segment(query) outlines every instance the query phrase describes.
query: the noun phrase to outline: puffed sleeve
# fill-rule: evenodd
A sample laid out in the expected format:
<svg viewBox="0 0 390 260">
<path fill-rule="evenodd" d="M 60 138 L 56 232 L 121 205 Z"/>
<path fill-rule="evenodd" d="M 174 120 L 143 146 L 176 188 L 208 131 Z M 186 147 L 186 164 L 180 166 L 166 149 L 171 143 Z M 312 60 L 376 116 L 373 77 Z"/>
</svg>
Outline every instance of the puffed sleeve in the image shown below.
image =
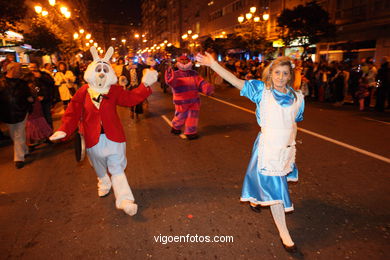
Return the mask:
<svg viewBox="0 0 390 260">
<path fill-rule="evenodd" d="M 261 101 L 262 94 L 265 87 L 265 86 L 264 82 L 257 80 L 246 80 L 243 88 L 240 92 L 240 95 L 243 96 L 247 97 L 249 99 L 253 102 L 257 104 Z"/>
<path fill-rule="evenodd" d="M 304 115 L 305 102 L 303 98 L 302 99 L 302 103 L 300 105 L 295 121 L 298 122 L 299 122 L 303 121 Z"/>
</svg>

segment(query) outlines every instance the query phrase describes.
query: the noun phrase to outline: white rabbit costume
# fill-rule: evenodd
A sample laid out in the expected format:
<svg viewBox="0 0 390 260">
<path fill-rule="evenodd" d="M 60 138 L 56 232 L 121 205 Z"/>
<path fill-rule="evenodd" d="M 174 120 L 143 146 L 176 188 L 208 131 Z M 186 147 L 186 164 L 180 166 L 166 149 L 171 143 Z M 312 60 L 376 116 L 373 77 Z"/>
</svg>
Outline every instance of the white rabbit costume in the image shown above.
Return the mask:
<svg viewBox="0 0 390 260">
<path fill-rule="evenodd" d="M 61 139 L 70 136 L 79 126 L 79 131 L 84 135 L 86 148 L 89 159 L 98 177 L 98 195 L 102 197 L 107 195 L 112 187 L 116 198 L 116 207 L 122 210 L 129 215 L 135 215 L 137 211 L 137 204 L 134 203 L 134 197 L 129 185 L 124 171 L 127 165 L 126 152 L 126 141 L 124 131 L 116 111 L 117 105 L 130 107 L 136 105 L 146 99 L 151 93 L 150 85 L 157 81 L 157 72 L 148 70 L 143 77 L 140 86 L 132 91 L 124 90 L 121 86 L 117 85 L 117 78 L 109 61 L 113 53 L 113 47 L 109 48 L 103 59 L 100 58 L 95 47 L 90 48 L 94 60 L 88 67 L 84 74 L 84 78 L 88 84 L 85 85 L 78 90 L 72 99 L 62 119 L 61 127 L 49 138 L 53 140 Z M 109 171 L 111 178 L 108 174 Z"/>
</svg>

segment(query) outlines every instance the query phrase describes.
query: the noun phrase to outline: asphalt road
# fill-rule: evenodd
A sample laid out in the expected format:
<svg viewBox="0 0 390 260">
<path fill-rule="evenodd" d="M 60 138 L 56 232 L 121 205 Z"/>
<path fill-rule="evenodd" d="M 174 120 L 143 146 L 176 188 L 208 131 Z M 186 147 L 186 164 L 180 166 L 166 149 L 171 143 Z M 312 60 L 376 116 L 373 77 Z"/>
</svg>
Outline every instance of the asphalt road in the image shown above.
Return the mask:
<svg viewBox="0 0 390 260">
<path fill-rule="evenodd" d="M 164 94 L 157 87 L 149 101 L 149 114 L 137 123 L 130 119 L 128 108 L 118 108 L 127 136 L 128 178 L 139 206 L 139 213 L 133 218 L 115 209 L 113 193 L 104 198 L 97 198 L 96 177 L 87 160 L 81 163 L 74 161 L 73 142 L 44 145 L 34 152 L 27 166 L 17 171 L 12 162 L 12 145 L 0 147 L 0 245 L 1 259 L 230 259 L 291 259 L 282 247 L 269 210 L 266 206 L 260 214 L 252 212 L 247 205 L 239 202 L 241 187 L 253 143 L 259 130 L 254 114 L 203 96 L 199 129 L 201 138 L 192 142 L 170 134 L 170 127 L 162 116 L 172 119 L 174 111 L 170 94 Z M 299 182 L 289 186 L 295 211 L 287 216 L 287 222 L 293 238 L 307 259 L 390 259 L 389 235 L 390 221 L 389 163 L 352 149 L 356 147 L 388 159 L 390 155 L 390 113 L 376 114 L 371 112 L 359 113 L 354 106 L 335 107 L 325 104 L 307 102 L 305 118 L 299 127 L 352 146 L 347 148 L 299 130 L 297 140 L 297 163 L 300 174 Z M 155 240 L 159 236 L 188 236 L 232 236 L 234 241 L 209 243 L 183 242 L 162 243 Z M 254 104 L 239 96 L 237 89 L 225 88 L 217 91 L 214 97 L 254 111 Z"/>
</svg>

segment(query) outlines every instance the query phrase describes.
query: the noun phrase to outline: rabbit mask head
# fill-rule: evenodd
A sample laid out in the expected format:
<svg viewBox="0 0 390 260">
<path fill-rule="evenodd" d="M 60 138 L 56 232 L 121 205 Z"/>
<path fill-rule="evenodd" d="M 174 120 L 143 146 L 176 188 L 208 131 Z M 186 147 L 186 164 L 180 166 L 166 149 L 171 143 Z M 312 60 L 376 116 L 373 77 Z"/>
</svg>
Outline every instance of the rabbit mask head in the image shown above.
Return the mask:
<svg viewBox="0 0 390 260">
<path fill-rule="evenodd" d="M 110 64 L 110 59 L 113 54 L 114 50 L 111 46 L 109 48 L 105 55 L 103 59 L 100 58 L 96 49 L 94 45 L 90 49 L 94 61 L 90 64 L 85 72 L 84 77 L 85 81 L 89 84 L 89 87 L 99 93 L 107 93 L 111 85 L 117 83 L 117 78 L 113 69 Z"/>
</svg>

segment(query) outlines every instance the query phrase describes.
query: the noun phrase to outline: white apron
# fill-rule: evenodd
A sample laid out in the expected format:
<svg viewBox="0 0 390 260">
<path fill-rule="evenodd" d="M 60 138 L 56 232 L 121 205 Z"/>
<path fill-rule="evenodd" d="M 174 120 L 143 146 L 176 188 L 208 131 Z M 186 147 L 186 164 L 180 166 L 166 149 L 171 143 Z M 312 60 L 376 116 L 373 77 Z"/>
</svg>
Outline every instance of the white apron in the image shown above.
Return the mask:
<svg viewBox="0 0 390 260">
<path fill-rule="evenodd" d="M 295 142 L 297 127 L 295 120 L 300 106 L 302 102 L 302 95 L 297 92 L 297 99 L 291 106 L 283 107 L 276 102 L 271 90 L 264 89 L 262 99 L 260 103 L 261 135 L 258 150 L 258 168 L 262 174 L 272 176 L 284 176 L 292 171 L 296 153 Z"/>
</svg>

